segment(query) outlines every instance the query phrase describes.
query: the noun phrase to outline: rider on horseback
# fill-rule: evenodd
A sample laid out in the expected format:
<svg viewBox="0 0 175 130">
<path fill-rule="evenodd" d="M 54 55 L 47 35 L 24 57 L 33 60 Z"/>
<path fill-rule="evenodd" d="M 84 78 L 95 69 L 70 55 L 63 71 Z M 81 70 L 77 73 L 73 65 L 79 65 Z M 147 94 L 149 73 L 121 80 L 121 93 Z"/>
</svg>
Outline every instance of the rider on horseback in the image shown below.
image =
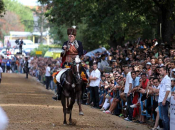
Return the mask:
<svg viewBox="0 0 175 130">
<path fill-rule="evenodd" d="M 75 40 L 76 36 L 76 29 L 72 28 L 68 28 L 70 29 L 67 29 L 67 32 L 69 41 L 64 42 L 62 49 L 64 50 L 62 54 L 62 68 L 65 68 L 66 64 L 67 65 L 69 66 L 75 59 L 78 54 L 80 59 L 81 58 L 83 54 L 83 49 L 82 42 Z M 58 93 L 57 97 L 53 97 L 54 100 L 61 100 L 61 84 L 57 82 L 57 95 Z"/>
</svg>

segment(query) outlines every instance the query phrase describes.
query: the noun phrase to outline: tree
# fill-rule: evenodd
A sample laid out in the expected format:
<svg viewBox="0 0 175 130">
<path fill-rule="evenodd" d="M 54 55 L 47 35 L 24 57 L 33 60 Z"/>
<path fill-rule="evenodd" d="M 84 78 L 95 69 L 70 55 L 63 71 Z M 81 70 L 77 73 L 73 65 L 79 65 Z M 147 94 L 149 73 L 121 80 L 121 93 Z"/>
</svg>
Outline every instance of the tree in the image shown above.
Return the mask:
<svg viewBox="0 0 175 130">
<path fill-rule="evenodd" d="M 172 0 L 126 0 L 122 1 L 112 0 L 76 0 L 72 1 L 68 0 L 38 0 L 47 5 L 47 11 L 45 15 L 48 17 L 49 21 L 53 23 L 57 24 L 57 26 L 64 25 L 69 27 L 73 25 L 77 25 L 78 26 L 82 24 L 86 27 L 82 30 L 84 43 L 88 45 L 88 49 L 96 47 L 99 45 L 106 45 L 108 44 L 115 47 L 116 45 L 128 40 L 135 40 L 144 35 L 148 38 L 154 38 L 159 36 L 159 31 L 160 23 L 162 23 L 162 38 L 165 43 L 165 41 L 169 42 L 171 36 L 174 32 L 174 25 L 173 20 L 175 16 L 174 10 L 174 6 L 175 2 Z"/>
<path fill-rule="evenodd" d="M 24 31 L 24 25 L 21 23 L 18 15 L 12 12 L 8 11 L 7 10 L 5 14 L 0 20 L 0 28 L 1 26 L 0 31 L 0 38 L 3 39 L 4 35 L 9 33 L 9 31 Z"/>
<path fill-rule="evenodd" d="M 3 0 L 0 0 L 0 17 L 1 17 L 4 15 L 1 13 L 5 12 L 5 8 Z"/>
<path fill-rule="evenodd" d="M 33 13 L 30 8 L 27 7 L 23 5 L 16 0 L 3 0 L 6 10 L 7 11 L 13 12 L 14 13 L 18 15 L 20 20 L 20 23 L 22 23 L 24 25 L 25 31 L 27 31 L 32 32 L 33 30 Z M 15 23 L 18 24 L 19 24 L 19 23 Z"/>
<path fill-rule="evenodd" d="M 39 8 L 35 8 L 31 10 L 35 13 L 35 16 L 37 16 L 37 20 L 35 21 L 34 21 L 36 26 L 35 27 L 36 30 L 33 31 L 39 31 L 41 35 L 40 38 L 40 43 L 43 43 L 43 32 L 47 30 L 49 26 L 49 24 L 45 16 L 44 15 L 45 9 L 44 5 L 40 5 L 42 6 L 36 6 Z"/>
</svg>

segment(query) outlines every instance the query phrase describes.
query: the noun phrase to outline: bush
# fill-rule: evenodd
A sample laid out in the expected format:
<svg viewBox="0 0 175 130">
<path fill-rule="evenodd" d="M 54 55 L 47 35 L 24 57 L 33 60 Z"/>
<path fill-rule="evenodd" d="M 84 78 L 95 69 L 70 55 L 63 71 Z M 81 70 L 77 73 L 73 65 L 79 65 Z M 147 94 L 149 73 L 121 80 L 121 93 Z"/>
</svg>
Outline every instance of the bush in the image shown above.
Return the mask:
<svg viewBox="0 0 175 130">
<path fill-rule="evenodd" d="M 36 48 L 32 51 L 31 51 L 30 55 L 32 56 L 36 56 L 36 51 L 42 51 L 42 55 L 40 56 L 44 56 L 47 51 L 49 50 L 49 46 L 47 45 L 40 44 L 38 48 Z"/>
</svg>

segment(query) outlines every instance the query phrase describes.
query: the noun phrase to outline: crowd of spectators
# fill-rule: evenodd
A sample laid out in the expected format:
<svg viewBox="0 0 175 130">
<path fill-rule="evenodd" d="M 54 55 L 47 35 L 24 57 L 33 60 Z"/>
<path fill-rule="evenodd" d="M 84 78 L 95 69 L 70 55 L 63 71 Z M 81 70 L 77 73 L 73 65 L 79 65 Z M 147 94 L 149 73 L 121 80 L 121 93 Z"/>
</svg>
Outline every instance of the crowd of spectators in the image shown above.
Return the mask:
<svg viewBox="0 0 175 130">
<path fill-rule="evenodd" d="M 121 46 L 117 44 L 116 48 L 112 48 L 107 51 L 100 52 L 96 52 L 93 57 L 84 56 L 81 62 L 88 76 L 88 82 L 86 86 L 86 92 L 83 92 L 87 95 L 87 99 L 83 97 L 82 103 L 93 106 L 96 108 L 100 108 L 103 113 L 109 114 L 113 114 L 122 117 L 127 121 L 132 121 L 138 123 L 145 124 L 148 120 L 154 120 L 155 122 L 153 130 L 161 128 L 164 128 L 165 130 L 169 130 L 169 124 L 168 109 L 170 100 L 169 99 L 171 95 L 175 94 L 175 43 L 168 44 L 166 43 L 157 43 L 156 40 L 146 40 L 148 39 L 138 42 L 129 42 Z M 52 74 L 60 69 L 61 62 L 61 58 L 57 59 L 38 57 L 31 57 L 30 60 L 30 75 L 37 77 L 42 83 L 46 84 L 46 69 L 49 65 L 51 74 L 49 81 L 49 86 L 47 85 L 46 89 L 50 88 L 56 92 L 56 84 L 54 81 L 54 75 Z"/>
<path fill-rule="evenodd" d="M 10 59 L 11 58 L 7 57 L 0 56 L 0 61 L 1 67 L 3 71 L 3 73 L 24 73 L 24 66 L 25 58 L 24 56 L 14 55 L 15 56 Z"/>
<path fill-rule="evenodd" d="M 122 117 L 127 121 L 131 121 L 142 124 L 146 123 L 147 119 L 156 121 L 152 130 L 163 128 L 165 130 L 169 130 L 170 123 L 169 120 L 168 112 L 171 94 L 173 95 L 175 92 L 175 43 L 170 44 L 164 43 L 159 43 L 155 40 L 143 40 L 138 43 L 136 42 L 129 42 L 122 46 L 119 45 L 115 48 L 111 48 L 110 50 L 99 53 L 100 52 L 95 53 L 93 57 L 85 57 L 83 61 L 87 64 L 85 66 L 89 76 L 89 83 L 86 88 L 89 90 L 88 99 L 86 104 L 92 105 L 95 107 L 99 108 L 100 107 L 103 112 L 107 114 L 113 114 Z M 101 73 L 99 85 L 94 85 L 94 80 L 98 79 L 98 72 L 95 70 L 99 70 Z M 100 91 L 94 91 L 94 87 L 98 87 L 96 88 Z M 94 77 L 94 67 L 96 74 Z M 96 101 L 98 101 L 98 107 Z"/>
</svg>

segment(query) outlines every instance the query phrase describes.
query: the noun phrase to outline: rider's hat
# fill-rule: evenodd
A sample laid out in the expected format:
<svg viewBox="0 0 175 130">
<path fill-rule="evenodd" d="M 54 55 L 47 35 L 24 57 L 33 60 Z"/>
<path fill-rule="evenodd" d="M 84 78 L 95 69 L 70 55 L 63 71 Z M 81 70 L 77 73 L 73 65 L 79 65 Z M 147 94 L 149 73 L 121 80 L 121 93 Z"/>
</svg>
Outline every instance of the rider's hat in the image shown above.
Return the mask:
<svg viewBox="0 0 175 130">
<path fill-rule="evenodd" d="M 70 29 L 67 29 L 67 35 L 72 35 L 76 36 L 76 29 L 72 28 L 68 28 Z"/>
</svg>

